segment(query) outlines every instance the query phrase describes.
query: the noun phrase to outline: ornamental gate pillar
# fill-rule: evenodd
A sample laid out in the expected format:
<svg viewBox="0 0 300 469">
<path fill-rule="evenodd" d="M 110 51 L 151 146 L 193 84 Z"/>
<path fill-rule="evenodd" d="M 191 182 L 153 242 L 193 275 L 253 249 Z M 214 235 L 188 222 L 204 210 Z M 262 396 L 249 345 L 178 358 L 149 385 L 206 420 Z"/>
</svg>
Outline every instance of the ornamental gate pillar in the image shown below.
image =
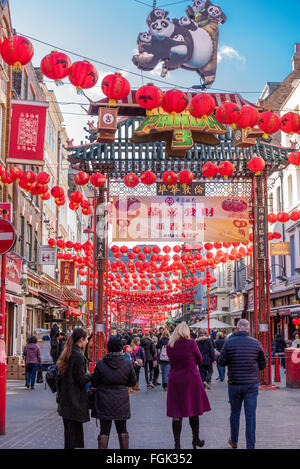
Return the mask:
<svg viewBox="0 0 300 469">
<path fill-rule="evenodd" d="M 269 261 L 268 226 L 268 194 L 267 175 L 263 174 L 253 177 L 253 227 L 254 281 L 254 320 L 255 336 L 261 343 L 267 359 L 267 366 L 260 374 L 260 385 L 272 386 L 271 361 L 271 336 L 270 303 L 270 284 Z"/>
</svg>

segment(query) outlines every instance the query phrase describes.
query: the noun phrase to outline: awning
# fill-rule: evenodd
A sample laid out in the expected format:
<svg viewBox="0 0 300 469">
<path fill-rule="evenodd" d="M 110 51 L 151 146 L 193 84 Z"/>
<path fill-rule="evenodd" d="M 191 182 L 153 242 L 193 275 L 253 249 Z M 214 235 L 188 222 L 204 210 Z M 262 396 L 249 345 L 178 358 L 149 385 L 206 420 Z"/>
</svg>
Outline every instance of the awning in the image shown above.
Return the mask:
<svg viewBox="0 0 300 469">
<path fill-rule="evenodd" d="M 209 322 L 209 325 L 210 329 L 216 328 L 219 329 L 233 329 L 236 327 L 222 322 L 215 319 L 211 319 Z M 208 329 L 208 323 L 207 319 L 205 319 L 201 321 L 190 326 L 191 328 Z"/>
<path fill-rule="evenodd" d="M 43 292 L 38 294 L 40 295 L 39 296 L 50 305 L 52 304 L 54 308 L 55 307 L 63 307 L 67 310 L 69 307 L 60 299 L 51 295 L 50 295 Z"/>
<path fill-rule="evenodd" d="M 24 303 L 24 299 L 23 297 L 19 297 L 14 295 L 6 294 L 5 300 L 7 301 L 5 302 L 17 303 L 15 304 L 22 305 Z"/>
<path fill-rule="evenodd" d="M 136 100 L 136 94 L 137 90 L 131 90 L 127 98 L 117 101 L 117 105 L 119 108 L 118 112 L 120 116 L 146 116 L 146 110 L 140 107 Z M 256 105 L 246 100 L 240 95 L 237 93 L 209 93 L 214 100 L 217 107 L 226 101 L 231 102 L 240 106 L 246 105 L 250 105 L 254 107 L 258 107 Z M 105 98 L 91 104 L 88 113 L 91 115 L 98 115 L 99 107 L 105 107 L 109 105 L 109 98 Z M 199 93 L 186 93 L 188 97 L 189 101 Z"/>
</svg>

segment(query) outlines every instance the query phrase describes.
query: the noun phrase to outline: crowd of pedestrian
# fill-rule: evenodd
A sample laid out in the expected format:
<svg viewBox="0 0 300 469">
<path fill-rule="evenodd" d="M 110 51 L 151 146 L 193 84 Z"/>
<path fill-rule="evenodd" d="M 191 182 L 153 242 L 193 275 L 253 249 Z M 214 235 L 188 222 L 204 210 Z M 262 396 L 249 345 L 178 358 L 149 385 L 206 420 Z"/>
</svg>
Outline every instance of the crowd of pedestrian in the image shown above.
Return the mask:
<svg viewBox="0 0 300 469">
<path fill-rule="evenodd" d="M 238 447 L 240 414 L 243 404 L 246 418 L 246 437 L 247 449 L 255 449 L 256 412 L 259 382 L 259 372 L 266 367 L 266 358 L 260 342 L 249 335 L 249 322 L 243 319 L 238 322 L 236 329 L 225 337 L 224 332 L 213 329 L 210 334 L 204 329 L 191 330 L 184 321 L 176 327 L 162 327 L 157 330 L 150 330 L 143 333 L 137 328 L 126 331 L 117 331 L 108 340 L 105 356 L 96 365 L 93 372 L 89 372 L 89 363 L 93 361 L 93 331 L 77 328 L 64 334 L 55 324 L 51 331 L 51 355 L 57 368 L 57 391 L 58 413 L 63 418 L 65 449 L 84 448 L 83 424 L 92 418 L 100 420 L 100 432 L 98 438 L 98 449 L 107 449 L 113 420 L 117 431 L 121 450 L 129 448 L 129 438 L 127 423 L 131 416 L 130 403 L 130 395 L 141 390 L 139 383 L 141 370 L 143 367 L 148 391 L 160 385 L 167 394 L 166 413 L 172 420 L 172 428 L 175 449 L 181 449 L 180 438 L 183 418 L 188 418 L 192 433 L 192 445 L 194 449 L 204 446 L 205 440 L 200 438 L 200 416 L 212 409 L 206 392 L 212 390 L 213 365 L 217 365 L 218 375 L 215 379 L 221 382 L 227 381 L 230 409 L 230 435 L 227 443 L 234 449 Z M 36 339 L 33 335 L 29 340 L 24 352 L 26 363 L 26 386 L 33 389 L 37 370 L 42 365 Z M 278 334 L 272 345 L 272 353 L 280 355 L 287 344 Z M 296 331 L 292 343 L 292 347 L 300 347 L 300 336 Z"/>
</svg>

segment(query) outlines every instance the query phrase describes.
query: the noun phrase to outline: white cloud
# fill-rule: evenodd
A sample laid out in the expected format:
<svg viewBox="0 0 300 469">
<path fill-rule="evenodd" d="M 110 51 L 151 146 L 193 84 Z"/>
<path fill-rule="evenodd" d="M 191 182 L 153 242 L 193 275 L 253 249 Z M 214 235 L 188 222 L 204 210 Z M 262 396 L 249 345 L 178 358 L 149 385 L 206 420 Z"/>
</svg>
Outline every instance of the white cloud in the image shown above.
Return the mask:
<svg viewBox="0 0 300 469">
<path fill-rule="evenodd" d="M 218 63 L 219 63 L 224 59 L 228 59 L 230 60 L 235 59 L 239 61 L 243 64 L 247 63 L 246 62 L 246 60 L 245 56 L 240 55 L 240 53 L 232 47 L 230 46 L 225 46 L 225 45 L 221 47 L 218 52 Z"/>
</svg>

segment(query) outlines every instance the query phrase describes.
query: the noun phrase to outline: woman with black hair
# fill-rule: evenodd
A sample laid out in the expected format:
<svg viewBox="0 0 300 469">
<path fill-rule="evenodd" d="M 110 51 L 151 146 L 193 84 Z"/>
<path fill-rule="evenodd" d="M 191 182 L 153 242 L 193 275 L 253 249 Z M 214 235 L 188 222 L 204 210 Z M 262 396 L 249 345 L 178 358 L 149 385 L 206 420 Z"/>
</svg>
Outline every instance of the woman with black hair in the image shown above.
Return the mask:
<svg viewBox="0 0 300 469">
<path fill-rule="evenodd" d="M 25 366 L 26 380 L 26 386 L 27 388 L 31 387 L 32 391 L 34 388 L 37 371 L 41 364 L 40 348 L 37 344 L 37 336 L 33 336 L 28 339 L 28 344 L 25 346 L 23 354 L 24 355 L 26 367 Z"/>
<path fill-rule="evenodd" d="M 84 355 L 84 351 L 87 344 L 87 332 L 80 328 L 76 328 L 68 339 L 64 349 L 57 363 L 58 373 L 58 410 L 59 414 L 63 419 L 64 427 L 65 449 L 84 448 L 84 444 L 83 423 L 90 421 L 88 397 L 86 386 L 93 375 L 88 373 L 88 361 Z"/>
<path fill-rule="evenodd" d="M 101 360 L 96 365 L 91 383 L 92 388 L 96 388 L 94 400 L 94 411 L 91 416 L 100 419 L 100 434 L 98 437 L 98 449 L 107 449 L 112 422 L 114 420 L 118 435 L 121 449 L 128 449 L 129 445 L 129 436 L 127 431 L 126 420 L 130 418 L 130 404 L 128 391 L 127 387 L 132 388 L 136 383 L 136 375 L 132 363 L 124 357 L 122 340 L 118 337 L 111 336 L 107 344 L 108 354 Z"/>
</svg>

